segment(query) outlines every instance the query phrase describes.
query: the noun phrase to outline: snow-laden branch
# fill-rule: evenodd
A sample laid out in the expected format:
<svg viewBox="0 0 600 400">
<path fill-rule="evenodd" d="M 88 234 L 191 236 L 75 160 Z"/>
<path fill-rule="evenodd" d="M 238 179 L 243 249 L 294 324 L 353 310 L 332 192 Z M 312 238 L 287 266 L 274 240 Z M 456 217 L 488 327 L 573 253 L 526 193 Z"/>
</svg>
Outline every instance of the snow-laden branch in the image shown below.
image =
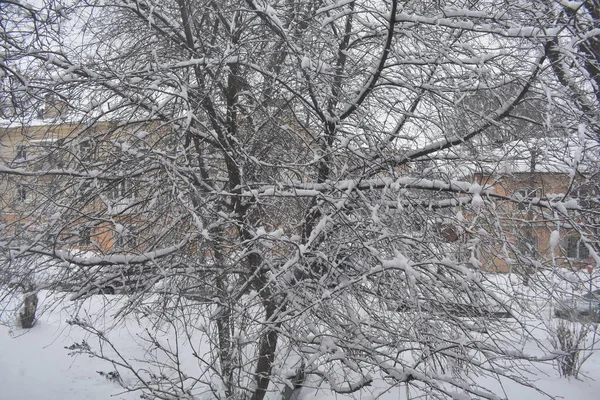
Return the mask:
<svg viewBox="0 0 600 400">
<path fill-rule="evenodd" d="M 387 28 L 387 35 L 383 49 L 379 60 L 376 66 L 373 67 L 373 70 L 369 71 L 370 76 L 369 77 L 362 86 L 355 99 L 350 101 L 348 107 L 340 113 L 337 117 L 340 121 L 345 119 L 354 113 L 357 108 L 360 107 L 367 97 L 371 92 L 378 81 L 384 68 L 389 55 L 395 31 L 395 17 L 398 5 L 398 0 L 393 0 L 389 17 L 389 24 Z"/>
<path fill-rule="evenodd" d="M 475 182 L 453 180 L 449 182 L 441 180 L 433 180 L 411 177 L 395 178 L 351 179 L 334 182 L 314 183 L 301 183 L 264 186 L 259 189 L 243 191 L 240 195 L 246 197 L 260 198 L 279 197 L 313 197 L 320 196 L 327 198 L 331 193 L 356 190 L 374 190 L 388 188 L 393 190 L 410 189 L 456 193 L 461 194 L 469 194 L 469 197 L 462 197 L 455 199 L 445 199 L 437 201 L 421 201 L 411 202 L 410 205 L 420 205 L 424 207 L 441 208 L 450 207 L 475 201 L 480 202 L 482 197 L 487 197 L 497 200 L 508 201 L 514 203 L 523 203 L 523 198 L 500 195 L 496 193 L 493 185 L 489 184 L 482 186 Z M 539 198 L 528 199 L 528 204 L 542 208 L 557 210 L 562 216 L 568 216 L 569 210 L 582 210 L 576 199 L 561 201 L 548 200 Z M 231 193 L 219 193 L 229 195 Z"/>
<path fill-rule="evenodd" d="M 310 370 L 306 373 L 316 375 L 326 380 L 331 387 L 334 392 L 340 394 L 351 394 L 371 385 L 374 379 L 369 375 L 362 377 L 354 382 L 349 382 L 343 385 L 338 383 L 333 375 L 325 371 L 314 370 Z"/>
<path fill-rule="evenodd" d="M 284 41 L 299 62 L 300 67 L 306 63 L 302 48 L 296 44 L 296 41 L 290 38 L 287 31 L 278 16 L 276 10 L 266 3 L 261 4 L 254 0 L 246 0 L 246 2 L 259 16 L 274 33 Z M 301 73 L 307 84 L 310 102 L 310 106 L 319 116 L 321 120 L 327 119 L 320 106 L 315 90 L 315 84 L 309 74 L 307 68 L 301 68 Z M 303 101 L 308 103 L 308 99 L 303 99 Z"/>
<path fill-rule="evenodd" d="M 393 189 L 409 188 L 429 190 L 446 191 L 465 193 L 469 193 L 474 191 L 475 187 L 473 183 L 462 181 L 452 180 L 448 182 L 440 180 L 433 180 L 411 177 L 396 178 L 351 179 L 336 181 L 328 181 L 323 183 L 309 182 L 264 186 L 256 190 L 246 191 L 242 192 L 241 196 L 267 197 L 280 195 L 285 197 L 289 195 L 294 195 L 302 197 L 310 197 L 325 193 L 338 191 L 380 189 L 385 187 Z M 480 194 L 493 195 L 493 189 L 492 185 L 487 185 L 480 189 Z"/>
<path fill-rule="evenodd" d="M 145 264 L 175 254 L 180 251 L 201 235 L 197 233 L 191 233 L 186 238 L 175 245 L 152 251 L 139 254 L 115 254 L 109 255 L 87 256 L 74 255 L 68 251 L 55 249 L 51 250 L 37 247 L 26 247 L 13 251 L 17 257 L 20 253 L 32 253 L 47 256 L 81 266 L 123 265 Z"/>
<path fill-rule="evenodd" d="M 453 135 L 436 141 L 420 148 L 410 151 L 403 155 L 396 157 L 395 161 L 397 165 L 402 165 L 407 163 L 412 160 L 418 159 L 451 147 L 462 144 L 481 134 L 494 125 L 508 116 L 525 97 L 542 68 L 546 56 L 544 53 L 535 64 L 535 68 L 527 78 L 526 82 L 522 87 L 519 93 L 506 101 L 501 107 L 490 115 L 484 117 L 484 122 L 479 127 L 464 135 Z"/>
<path fill-rule="evenodd" d="M 493 17 L 487 16 L 482 13 L 478 13 L 474 15 L 470 12 L 456 10 L 448 14 L 448 17 L 442 15 L 433 17 L 429 17 L 413 13 L 400 12 L 396 14 L 395 20 L 397 23 L 402 22 L 445 27 L 462 31 L 470 31 L 480 33 L 486 33 L 508 38 L 526 38 L 539 39 L 544 41 L 555 38 L 562 28 L 560 27 L 543 28 L 535 26 L 514 26 L 510 28 L 503 28 L 491 23 L 482 23 L 478 24 L 469 20 L 475 17 L 484 18 L 494 19 Z M 461 16 L 463 20 L 458 20 Z"/>
<path fill-rule="evenodd" d="M 34 53 L 33 56 L 46 63 L 52 65 L 77 77 L 94 83 L 102 87 L 132 105 L 139 107 L 148 113 L 150 119 L 159 120 L 164 122 L 175 123 L 173 116 L 163 113 L 154 102 L 144 95 L 136 92 L 130 93 L 126 90 L 128 87 L 121 84 L 120 80 L 122 77 L 115 74 L 100 73 L 88 67 L 77 64 L 73 64 L 60 59 L 55 54 L 38 53 Z M 209 131 L 194 130 L 194 134 L 206 141 L 213 142 L 214 135 Z M 179 128 L 186 128 L 182 124 Z M 237 60 L 231 59 L 232 62 Z"/>
<path fill-rule="evenodd" d="M 0 174 L 21 176 L 26 177 L 37 177 L 58 176 L 79 178 L 88 179 L 111 180 L 120 180 L 124 178 L 132 178 L 139 177 L 159 169 L 158 167 L 139 170 L 133 170 L 129 172 L 118 174 L 107 174 L 103 171 L 97 170 L 89 170 L 85 171 L 74 169 L 53 169 L 33 171 L 31 170 L 20 168 L 13 168 L 0 164 Z"/>
</svg>

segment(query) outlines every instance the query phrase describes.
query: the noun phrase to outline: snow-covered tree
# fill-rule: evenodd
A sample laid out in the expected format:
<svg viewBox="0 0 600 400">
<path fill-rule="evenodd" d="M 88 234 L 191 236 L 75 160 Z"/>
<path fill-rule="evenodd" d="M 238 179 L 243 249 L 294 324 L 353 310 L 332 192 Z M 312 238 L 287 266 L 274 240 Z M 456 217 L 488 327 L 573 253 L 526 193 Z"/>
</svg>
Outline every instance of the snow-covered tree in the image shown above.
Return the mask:
<svg viewBox="0 0 600 400">
<path fill-rule="evenodd" d="M 80 315 L 71 322 L 97 335 L 101 347 L 80 344 L 72 348 L 114 361 L 128 390 L 141 390 L 150 398 L 214 398 L 259 400 L 301 375 L 304 385 L 328 387 L 340 394 L 405 386 L 408 391 L 437 398 L 465 396 L 495 399 L 499 390 L 480 384 L 487 377 L 529 384 L 514 368 L 555 357 L 529 328 L 539 303 L 513 294 L 509 278 L 488 272 L 493 264 L 528 266 L 526 274 L 541 274 L 529 291 L 539 296 L 555 287 L 552 273 L 560 267 L 560 228 L 586 234 L 568 186 L 554 196 L 496 192 L 490 170 L 511 174 L 504 163 L 533 142 L 543 154 L 536 163 L 549 163 L 552 150 L 562 149 L 559 171 L 575 178 L 586 168 L 586 132 L 596 132 L 597 116 L 587 108 L 595 84 L 589 51 L 593 46 L 594 2 L 515 1 L 283 0 L 212 1 L 208 0 L 90 0 L 80 1 L 6 2 L 0 5 L 2 105 L 0 188 L 11 194 L 3 200 L 1 251 L 7 286 L 24 280 L 36 282 L 38 289 L 69 291 L 73 301 L 101 295 L 119 305 L 118 316 L 135 315 L 144 329 L 139 338 L 152 349 L 145 364 L 110 347 L 110 336 L 91 319 Z M 520 247 L 514 226 L 539 224 L 551 234 L 550 249 L 533 252 L 533 242 Z M 582 64 L 575 78 L 567 78 L 569 62 Z M 586 25 L 574 16 L 579 8 L 590 10 Z M 514 213 L 516 206 L 526 203 L 529 213 Z M 579 124 L 576 109 L 586 114 L 585 124 Z M 574 46 L 572 30 L 584 36 Z"/>
</svg>

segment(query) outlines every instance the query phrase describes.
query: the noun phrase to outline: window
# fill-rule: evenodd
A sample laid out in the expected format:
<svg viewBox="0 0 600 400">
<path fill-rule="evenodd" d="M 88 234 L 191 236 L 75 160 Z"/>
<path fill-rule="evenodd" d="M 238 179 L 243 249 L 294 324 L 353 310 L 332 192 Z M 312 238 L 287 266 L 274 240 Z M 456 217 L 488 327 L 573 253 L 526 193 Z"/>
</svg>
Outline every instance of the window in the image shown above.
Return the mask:
<svg viewBox="0 0 600 400">
<path fill-rule="evenodd" d="M 170 229 L 163 237 L 160 243 L 161 246 L 167 247 L 172 246 L 178 243 L 178 237 L 177 233 L 174 229 Z"/>
<path fill-rule="evenodd" d="M 93 188 L 93 181 L 91 180 L 85 180 L 79 184 L 78 192 L 84 194 L 89 195 L 91 192 Z"/>
<path fill-rule="evenodd" d="M 87 138 L 82 140 L 79 144 L 78 155 L 81 161 L 89 161 L 93 160 L 95 148 L 93 140 Z"/>
<path fill-rule="evenodd" d="M 461 263 L 465 263 L 469 261 L 471 256 L 471 251 L 467 246 L 466 244 L 462 244 L 460 245 L 459 245 L 456 252 L 455 253 L 455 258 L 457 262 Z"/>
<path fill-rule="evenodd" d="M 63 163 L 64 153 L 62 152 L 61 145 L 63 143 L 63 139 L 58 139 L 51 137 L 30 140 L 30 146 L 26 149 L 27 157 L 31 158 L 31 154 L 35 155 L 36 164 L 33 166 L 37 169 L 48 169 L 56 167 L 63 167 Z"/>
<path fill-rule="evenodd" d="M 56 149 L 46 149 L 46 155 L 45 162 L 46 160 L 45 166 L 51 168 L 55 167 L 62 168 L 64 165 L 62 158 Z"/>
<path fill-rule="evenodd" d="M 131 180 L 127 179 L 122 179 L 111 185 L 108 194 L 111 199 L 116 200 L 127 198 L 133 198 L 136 194 L 132 184 Z"/>
<path fill-rule="evenodd" d="M 584 260 L 589 258 L 589 250 L 585 244 L 580 238 L 576 237 L 568 237 L 567 242 L 567 257 L 573 259 L 580 260 Z"/>
<path fill-rule="evenodd" d="M 15 160 L 26 160 L 27 158 L 27 146 L 22 144 L 20 144 L 16 146 L 15 156 Z"/>
<path fill-rule="evenodd" d="M 527 233 L 520 236 L 518 240 L 517 247 L 521 255 L 524 256 L 534 257 L 536 255 L 538 244 L 538 238 Z"/>
<path fill-rule="evenodd" d="M 20 203 L 24 203 L 27 199 L 27 191 L 26 187 L 22 185 L 18 185 L 17 187 L 16 194 L 16 201 Z"/>
<path fill-rule="evenodd" d="M 49 152 L 49 154 L 51 166 L 55 166 L 61 168 L 65 167 L 65 154 L 62 149 L 64 143 L 64 139 L 60 138 L 55 141 L 52 147 Z"/>
<path fill-rule="evenodd" d="M 56 235 L 53 233 L 48 233 L 45 233 L 43 241 L 44 243 L 49 245 L 57 243 L 56 242 Z"/>
<path fill-rule="evenodd" d="M 138 240 L 139 236 L 136 229 L 130 226 L 129 228 L 121 232 L 115 233 L 115 241 L 114 245 L 116 249 L 135 249 L 138 245 Z"/>
<path fill-rule="evenodd" d="M 596 186 L 587 184 L 581 187 L 577 190 L 575 194 L 580 206 L 585 209 L 589 209 L 593 208 L 597 205 L 597 201 Z"/>
<path fill-rule="evenodd" d="M 521 189 L 516 191 L 517 197 L 521 200 L 517 204 L 517 210 L 528 210 L 530 205 L 530 201 L 535 197 L 536 197 L 536 190 L 534 189 Z"/>
<path fill-rule="evenodd" d="M 80 246 L 87 246 L 91 245 L 91 228 L 89 227 L 81 227 L 79 230 L 79 238 L 78 242 Z"/>
</svg>

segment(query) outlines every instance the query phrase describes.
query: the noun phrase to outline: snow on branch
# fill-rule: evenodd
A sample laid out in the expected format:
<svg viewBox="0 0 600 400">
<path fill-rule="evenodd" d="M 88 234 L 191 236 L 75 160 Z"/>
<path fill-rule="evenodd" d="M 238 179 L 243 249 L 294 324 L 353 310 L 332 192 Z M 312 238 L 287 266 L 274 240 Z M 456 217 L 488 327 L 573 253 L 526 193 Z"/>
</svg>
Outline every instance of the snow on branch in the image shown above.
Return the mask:
<svg viewBox="0 0 600 400">
<path fill-rule="evenodd" d="M 335 9 L 340 8 L 355 1 L 356 0 L 338 0 L 338 1 L 330 5 L 323 7 L 320 8 L 315 11 L 315 15 L 319 15 Z"/>
<path fill-rule="evenodd" d="M 26 247 L 21 249 L 15 254 L 24 253 L 32 253 L 47 256 L 81 266 L 123 265 L 127 265 L 142 264 L 150 262 L 175 254 L 195 239 L 202 235 L 200 234 L 189 234 L 184 240 L 172 246 L 161 249 L 139 254 L 129 255 L 121 254 L 90 256 L 83 256 L 75 255 L 65 250 L 59 250 L 55 249 L 51 251 L 46 249 L 34 247 L 32 248 Z"/>
<path fill-rule="evenodd" d="M 246 191 L 242 192 L 242 196 L 264 197 L 279 196 L 286 197 L 290 196 L 303 197 L 312 197 L 332 191 L 365 190 L 387 188 L 396 189 L 405 188 L 470 193 L 473 187 L 471 183 L 462 181 L 452 180 L 448 182 L 440 180 L 432 180 L 420 178 L 408 177 L 397 178 L 399 179 L 389 178 L 357 179 L 352 179 L 320 183 L 302 183 L 265 186 L 257 190 Z M 493 186 L 487 185 L 479 191 L 482 194 L 493 194 Z"/>
<path fill-rule="evenodd" d="M 546 40 L 555 38 L 560 31 L 560 27 L 552 28 L 543 28 L 532 26 L 517 26 L 509 29 L 497 27 L 491 24 L 476 24 L 471 21 L 461 21 L 443 16 L 435 17 L 428 17 L 412 13 L 401 12 L 396 14 L 395 22 L 406 22 L 445 27 L 462 31 L 471 31 L 479 33 L 487 33 L 509 38 L 533 38 Z M 446 13 L 455 18 L 461 17 L 468 18 L 473 18 L 472 13 L 467 13 L 456 10 Z"/>
<path fill-rule="evenodd" d="M 389 17 L 389 24 L 387 28 L 387 35 L 383 49 L 379 60 L 376 66 L 370 71 L 369 70 L 370 76 L 365 82 L 354 100 L 350 101 L 348 107 L 340 113 L 337 117 L 340 121 L 345 119 L 354 113 L 355 110 L 362 104 L 373 89 L 379 78 L 384 68 L 389 55 L 393 40 L 395 31 L 395 17 L 398 5 L 398 0 L 393 0 Z"/>
<path fill-rule="evenodd" d="M 155 168 L 132 171 L 118 175 L 114 174 L 107 175 L 103 171 L 95 170 L 91 170 L 85 171 L 73 169 L 54 169 L 34 171 L 21 168 L 13 168 L 0 164 L 0 174 L 13 175 L 32 177 L 57 176 L 73 177 L 77 178 L 109 180 L 120 180 L 124 178 L 132 178 L 141 176 L 157 169 Z"/>
<path fill-rule="evenodd" d="M 336 382 L 334 377 L 330 374 L 324 371 L 315 370 L 311 371 L 307 371 L 307 373 L 319 376 L 326 380 L 331 387 L 333 391 L 339 394 L 351 394 L 371 385 L 373 378 L 369 375 L 364 376 L 359 380 L 355 382 L 349 382 L 345 385 L 340 384 Z"/>
</svg>

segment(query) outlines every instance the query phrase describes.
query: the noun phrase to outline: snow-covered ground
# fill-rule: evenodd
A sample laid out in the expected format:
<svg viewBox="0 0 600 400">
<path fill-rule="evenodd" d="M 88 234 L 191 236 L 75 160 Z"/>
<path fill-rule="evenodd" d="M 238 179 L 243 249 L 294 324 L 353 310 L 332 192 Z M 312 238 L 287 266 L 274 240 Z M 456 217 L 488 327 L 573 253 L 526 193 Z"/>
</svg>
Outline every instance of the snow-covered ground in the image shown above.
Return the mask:
<svg viewBox="0 0 600 400">
<path fill-rule="evenodd" d="M 124 393 L 120 385 L 98 372 L 107 373 L 115 369 L 107 362 L 81 355 L 70 356 L 67 347 L 83 340 L 95 340 L 79 328 L 65 323 L 72 316 L 62 308 L 56 307 L 43 313 L 33 329 L 26 331 L 18 328 L 3 315 L 1 319 L 9 326 L 0 326 L 0 400 L 61 400 L 112 399 L 127 400 L 139 398 L 140 392 Z M 480 382 L 496 389 L 498 397 L 514 400 L 528 400 L 547 399 L 548 395 L 557 399 L 591 400 L 600 398 L 600 354 L 594 354 L 583 366 L 583 375 L 580 380 L 561 378 L 552 364 L 544 364 L 524 372 L 546 394 L 506 381 L 498 382 Z M 375 381 L 368 391 L 358 392 L 353 395 L 335 395 L 325 390 L 303 389 L 300 398 L 321 400 L 333 398 L 341 400 L 375 398 L 383 400 L 398 400 L 411 398 L 415 393 L 406 393 L 406 387 L 386 388 L 383 381 Z M 137 338 L 144 328 L 131 319 L 110 332 L 111 338 L 117 347 L 132 356 L 142 360 L 145 350 Z M 99 312 L 107 306 L 114 306 L 114 302 L 108 303 L 105 296 L 95 296 L 90 300 L 79 304 L 78 315 L 87 315 L 97 322 L 106 319 L 106 325 L 112 325 L 109 316 L 116 311 L 113 307 L 107 313 Z M 40 305 L 42 309 L 51 302 L 42 295 Z M 65 298 L 64 303 L 72 310 L 74 303 Z M 280 398 L 276 391 L 268 397 L 273 400 Z"/>
<path fill-rule="evenodd" d="M 71 357 L 64 347 L 72 344 L 79 335 L 63 325 L 42 320 L 36 327 L 25 334 L 21 330 L 10 332 L 4 327 L 0 327 L 0 400 L 24 400 L 28 399 L 45 400 L 90 400 L 114 398 L 119 399 L 130 399 L 138 397 L 130 394 L 110 397 L 120 391 L 118 386 L 99 375 L 96 371 L 106 370 L 106 365 L 99 360 L 82 357 Z"/>
<path fill-rule="evenodd" d="M 83 356 L 71 356 L 67 347 L 86 338 L 86 334 L 79 329 L 66 323 L 70 315 L 59 309 L 52 309 L 42 314 L 35 327 L 27 331 L 16 327 L 16 321 L 9 321 L 9 326 L 0 326 L 0 400 L 62 400 L 131 399 L 140 397 L 131 393 L 119 394 L 122 390 L 120 386 L 100 375 L 98 371 L 112 370 L 111 365 L 100 360 Z M 41 295 L 40 308 L 48 304 Z"/>
</svg>

